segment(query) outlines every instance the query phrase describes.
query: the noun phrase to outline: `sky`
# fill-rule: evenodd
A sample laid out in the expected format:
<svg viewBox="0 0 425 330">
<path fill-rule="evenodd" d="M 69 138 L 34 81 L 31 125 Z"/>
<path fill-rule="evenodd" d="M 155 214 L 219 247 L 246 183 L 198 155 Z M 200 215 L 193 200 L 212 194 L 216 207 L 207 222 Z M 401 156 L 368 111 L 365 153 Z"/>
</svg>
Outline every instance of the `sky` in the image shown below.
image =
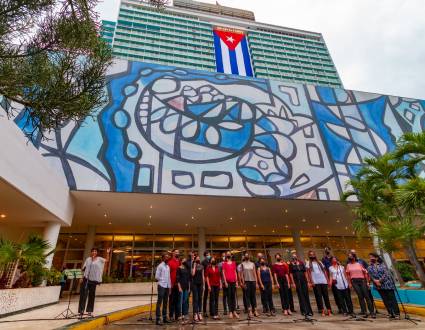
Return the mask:
<svg viewBox="0 0 425 330">
<path fill-rule="evenodd" d="M 415 98 L 425 99 L 425 0 L 219 0 L 219 4 L 253 11 L 258 22 L 266 23 L 322 33 L 328 48 L 336 66 L 345 88 L 355 90 Z M 116 20 L 118 12 L 119 0 L 101 0 L 98 9 L 101 19 Z M 205 2 L 215 3 L 215 1 L 203 0 Z"/>
</svg>

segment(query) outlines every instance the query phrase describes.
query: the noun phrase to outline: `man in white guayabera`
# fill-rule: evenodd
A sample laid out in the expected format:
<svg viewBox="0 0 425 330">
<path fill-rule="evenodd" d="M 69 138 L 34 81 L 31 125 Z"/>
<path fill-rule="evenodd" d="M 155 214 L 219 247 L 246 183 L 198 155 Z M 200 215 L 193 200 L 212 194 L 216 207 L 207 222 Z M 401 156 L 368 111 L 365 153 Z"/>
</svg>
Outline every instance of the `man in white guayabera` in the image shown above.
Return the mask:
<svg viewBox="0 0 425 330">
<path fill-rule="evenodd" d="M 105 263 L 109 260 L 98 256 L 98 248 L 91 248 L 91 256 L 86 259 L 82 268 L 84 274 L 80 288 L 80 295 L 78 312 L 81 318 L 83 316 L 85 311 L 91 317 L 94 309 L 96 286 L 102 282 L 102 277 Z M 107 252 L 107 256 L 109 256 L 110 249 L 108 247 Z"/>
</svg>

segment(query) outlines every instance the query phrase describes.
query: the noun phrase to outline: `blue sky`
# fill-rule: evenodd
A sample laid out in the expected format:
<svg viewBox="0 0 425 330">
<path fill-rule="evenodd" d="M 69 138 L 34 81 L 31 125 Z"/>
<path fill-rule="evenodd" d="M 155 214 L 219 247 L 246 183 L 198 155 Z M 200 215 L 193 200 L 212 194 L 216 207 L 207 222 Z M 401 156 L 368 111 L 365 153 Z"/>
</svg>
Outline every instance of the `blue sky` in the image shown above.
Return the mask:
<svg viewBox="0 0 425 330">
<path fill-rule="evenodd" d="M 257 21 L 289 27 L 320 32 L 324 35 L 325 40 L 336 65 L 345 87 L 349 89 L 425 99 L 425 0 L 219 0 L 220 4 L 254 11 Z M 99 13 L 102 19 L 116 20 L 120 0 L 103 0 L 98 6 Z M 214 4 L 215 1 L 203 0 Z"/>
</svg>

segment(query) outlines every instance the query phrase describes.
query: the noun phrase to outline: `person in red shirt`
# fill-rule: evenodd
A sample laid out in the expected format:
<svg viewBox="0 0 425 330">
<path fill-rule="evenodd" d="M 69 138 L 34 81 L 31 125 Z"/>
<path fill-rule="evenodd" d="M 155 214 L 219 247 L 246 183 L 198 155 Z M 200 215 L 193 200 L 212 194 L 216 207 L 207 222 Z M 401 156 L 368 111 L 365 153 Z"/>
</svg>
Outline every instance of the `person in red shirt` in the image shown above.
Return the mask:
<svg viewBox="0 0 425 330">
<path fill-rule="evenodd" d="M 236 312 L 236 298 L 237 278 L 236 263 L 232 259 L 231 251 L 226 252 L 226 261 L 222 265 L 224 285 L 228 290 L 229 317 L 230 318 L 239 318 L 239 316 Z"/>
<path fill-rule="evenodd" d="M 291 315 L 289 300 L 289 292 L 290 288 L 289 283 L 290 283 L 289 278 L 289 267 L 286 262 L 284 262 L 280 254 L 278 252 L 275 256 L 276 262 L 273 264 L 272 269 L 273 276 L 275 283 L 279 290 L 281 304 L 284 315 Z"/>
<path fill-rule="evenodd" d="M 208 267 L 206 271 L 206 277 L 208 289 L 210 297 L 210 315 L 214 320 L 219 319 L 218 312 L 218 306 L 219 292 L 222 286 L 221 277 L 221 273 L 216 260 L 213 256 L 210 261 L 210 265 Z"/>
<path fill-rule="evenodd" d="M 173 249 L 171 253 L 172 253 L 172 258 L 168 261 L 168 265 L 170 269 L 171 289 L 169 300 L 169 320 L 177 320 L 181 315 L 181 303 L 179 302 L 180 298 L 179 290 L 177 280 L 176 282 L 177 271 L 181 264 L 179 257 L 179 249 Z"/>
</svg>

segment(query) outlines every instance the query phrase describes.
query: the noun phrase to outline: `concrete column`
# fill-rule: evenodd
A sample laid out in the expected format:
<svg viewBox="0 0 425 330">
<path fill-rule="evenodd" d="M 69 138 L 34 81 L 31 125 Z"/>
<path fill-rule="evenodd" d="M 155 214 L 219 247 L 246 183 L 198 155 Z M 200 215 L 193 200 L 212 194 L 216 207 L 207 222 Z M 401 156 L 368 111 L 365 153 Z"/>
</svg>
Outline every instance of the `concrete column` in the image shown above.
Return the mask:
<svg viewBox="0 0 425 330">
<path fill-rule="evenodd" d="M 199 227 L 198 230 L 198 253 L 202 260 L 202 258 L 203 254 L 206 249 L 206 241 L 205 228 L 201 227 Z"/>
<path fill-rule="evenodd" d="M 302 260 L 304 260 L 304 250 L 301 242 L 301 238 L 300 233 L 298 230 L 294 230 L 292 233 L 293 240 L 294 240 L 295 247 L 298 257 Z"/>
<path fill-rule="evenodd" d="M 56 222 L 48 222 L 44 228 L 43 233 L 43 239 L 49 242 L 50 248 L 52 250 L 56 248 L 57 243 L 60 230 L 61 226 L 61 224 Z M 51 268 L 54 254 L 53 253 L 46 257 L 46 260 L 45 267 L 49 269 Z"/>
<path fill-rule="evenodd" d="M 395 267 L 395 265 L 391 256 L 380 247 L 380 242 L 378 237 L 374 235 L 372 239 L 374 248 L 377 254 L 382 256 L 385 264 L 390 271 L 392 272 L 394 280 L 396 283 L 400 284 L 402 281 L 401 277 L 398 271 Z M 374 229 L 370 229 L 373 234 L 376 232 Z"/>
<path fill-rule="evenodd" d="M 88 228 L 86 238 L 84 254 L 83 259 L 83 263 L 85 259 L 90 256 L 90 252 L 91 250 L 94 246 L 95 241 L 96 227 L 94 226 L 88 226 Z"/>
</svg>

